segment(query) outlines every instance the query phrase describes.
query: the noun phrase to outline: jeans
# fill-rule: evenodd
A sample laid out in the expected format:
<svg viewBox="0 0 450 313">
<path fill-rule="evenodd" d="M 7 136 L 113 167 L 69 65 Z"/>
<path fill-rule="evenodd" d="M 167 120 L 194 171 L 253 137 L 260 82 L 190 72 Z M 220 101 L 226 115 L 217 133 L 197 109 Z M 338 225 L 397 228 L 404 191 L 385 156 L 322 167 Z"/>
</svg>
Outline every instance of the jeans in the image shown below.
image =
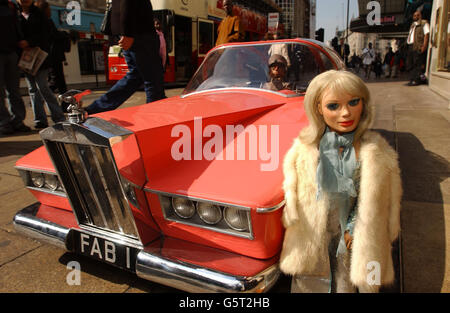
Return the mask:
<svg viewBox="0 0 450 313">
<path fill-rule="evenodd" d="M 47 117 L 43 103 L 44 99 L 51 114 L 52 120 L 56 123 L 65 120 L 63 112 L 59 105 L 58 101 L 50 88 L 47 81 L 49 69 L 40 69 L 34 77 L 26 73 L 26 80 L 28 85 L 30 98 L 34 115 L 34 120 L 35 124 L 40 123 L 46 125 L 48 124 Z"/>
<path fill-rule="evenodd" d="M 13 127 L 22 124 L 26 114 L 25 106 L 21 96 L 19 87 L 20 81 L 20 73 L 17 66 L 18 58 L 17 53 L 13 52 L 11 53 L 0 53 L 0 127 L 9 124 Z M 8 109 L 5 106 L 5 95 L 7 96 L 9 104 Z M 6 95 L 5 94 L 5 88 L 6 90 Z"/>
<path fill-rule="evenodd" d="M 422 73 L 423 75 L 426 62 L 426 57 L 427 53 L 426 52 L 422 53 L 419 51 L 414 50 L 412 45 L 409 45 L 408 54 L 408 65 L 410 73 L 410 80 L 413 81 L 419 82 Z"/>
<path fill-rule="evenodd" d="M 161 59 L 159 55 L 159 37 L 148 34 L 144 34 L 135 36 L 133 45 L 130 50 L 123 51 L 124 58 L 128 66 L 128 73 L 120 80 L 106 93 L 86 108 L 87 112 L 91 114 L 113 110 L 117 108 L 136 92 L 144 83 L 147 103 L 166 98 L 164 90 L 163 73 L 163 69 Z"/>
</svg>

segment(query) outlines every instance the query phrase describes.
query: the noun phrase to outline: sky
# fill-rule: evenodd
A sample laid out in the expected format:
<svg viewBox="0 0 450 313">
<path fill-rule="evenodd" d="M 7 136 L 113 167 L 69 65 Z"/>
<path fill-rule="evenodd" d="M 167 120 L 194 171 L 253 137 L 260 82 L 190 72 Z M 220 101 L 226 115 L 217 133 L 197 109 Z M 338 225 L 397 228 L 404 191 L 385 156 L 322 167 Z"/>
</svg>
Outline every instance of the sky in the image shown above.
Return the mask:
<svg viewBox="0 0 450 313">
<path fill-rule="evenodd" d="M 316 7 L 316 30 L 320 28 L 324 28 L 325 32 L 324 39 L 325 42 L 332 39 L 335 35 L 336 25 L 341 30 L 345 29 L 346 25 L 347 7 L 347 0 L 317 0 Z M 358 4 L 358 0 L 349 0 L 350 5 L 349 8 L 349 24 L 352 17 L 359 17 Z"/>
</svg>

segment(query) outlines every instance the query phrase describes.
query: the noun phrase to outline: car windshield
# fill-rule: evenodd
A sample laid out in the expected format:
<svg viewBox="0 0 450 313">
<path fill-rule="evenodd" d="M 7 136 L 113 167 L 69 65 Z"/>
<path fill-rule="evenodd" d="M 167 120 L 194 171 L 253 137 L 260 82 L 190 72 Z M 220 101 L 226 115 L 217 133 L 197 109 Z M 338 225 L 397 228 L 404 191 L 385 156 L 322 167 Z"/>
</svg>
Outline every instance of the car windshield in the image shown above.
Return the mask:
<svg viewBox="0 0 450 313">
<path fill-rule="evenodd" d="M 210 52 L 187 86 L 183 93 L 184 95 L 201 91 L 226 88 L 257 88 L 286 94 L 299 95 L 305 92 L 309 83 L 314 77 L 322 72 L 335 68 L 329 58 L 320 50 L 314 46 L 297 42 L 276 42 L 268 43 L 228 46 Z"/>
</svg>

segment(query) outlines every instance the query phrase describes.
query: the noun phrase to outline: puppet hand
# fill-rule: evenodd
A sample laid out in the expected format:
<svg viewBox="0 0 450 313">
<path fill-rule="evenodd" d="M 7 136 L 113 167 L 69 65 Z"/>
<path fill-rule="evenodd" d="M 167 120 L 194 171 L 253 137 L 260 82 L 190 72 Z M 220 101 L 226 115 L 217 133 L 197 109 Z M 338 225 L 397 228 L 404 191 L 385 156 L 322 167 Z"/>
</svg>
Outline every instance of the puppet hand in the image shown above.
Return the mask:
<svg viewBox="0 0 450 313">
<path fill-rule="evenodd" d="M 348 231 L 347 230 L 344 234 L 344 238 L 346 245 L 347 249 L 350 250 L 351 250 L 352 246 L 353 237 L 350 235 Z"/>
</svg>

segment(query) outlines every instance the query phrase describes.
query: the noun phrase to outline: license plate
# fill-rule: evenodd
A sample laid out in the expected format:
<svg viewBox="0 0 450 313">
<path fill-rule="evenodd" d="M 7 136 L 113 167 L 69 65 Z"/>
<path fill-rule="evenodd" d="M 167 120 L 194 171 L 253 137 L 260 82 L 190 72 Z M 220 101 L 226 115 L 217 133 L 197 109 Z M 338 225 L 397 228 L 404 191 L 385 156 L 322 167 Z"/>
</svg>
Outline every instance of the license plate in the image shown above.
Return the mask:
<svg viewBox="0 0 450 313">
<path fill-rule="evenodd" d="M 77 253 L 105 262 L 123 269 L 135 272 L 137 254 L 139 253 L 140 249 L 100 237 L 77 230 L 72 230 L 72 250 Z"/>
</svg>

